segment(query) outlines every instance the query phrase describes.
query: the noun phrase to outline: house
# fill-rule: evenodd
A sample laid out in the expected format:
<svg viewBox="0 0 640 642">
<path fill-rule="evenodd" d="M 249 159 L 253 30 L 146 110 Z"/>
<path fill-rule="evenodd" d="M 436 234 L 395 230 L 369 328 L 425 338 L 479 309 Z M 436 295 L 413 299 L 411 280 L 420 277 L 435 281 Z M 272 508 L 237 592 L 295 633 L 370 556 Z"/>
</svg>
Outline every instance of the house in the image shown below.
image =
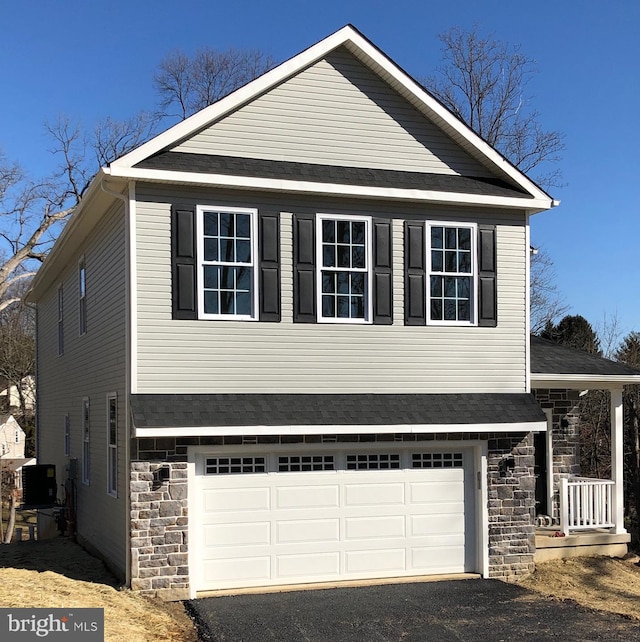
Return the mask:
<svg viewBox="0 0 640 642">
<path fill-rule="evenodd" d="M 17 411 L 21 410 L 33 412 L 35 408 L 35 381 L 33 376 L 29 375 L 21 380 L 19 386 L 15 384 L 10 384 L 6 381 L 4 382 L 7 387 L 0 391 L 0 403 L 4 403 L 4 407 L 10 411 Z"/>
<path fill-rule="evenodd" d="M 463 124 L 356 29 L 349 25 L 100 170 L 34 281 L 29 297 L 38 306 L 37 447 L 39 462 L 54 464 L 79 542 L 100 554 L 133 589 L 168 599 L 181 599 L 219 590 L 453 573 L 509 578 L 532 570 L 536 550 L 535 511 L 566 513 L 557 485 L 576 470 L 555 465 L 565 454 L 566 430 L 549 438 L 576 402 L 566 389 L 613 383 L 616 391 L 638 373 L 592 375 L 590 381 L 561 369 L 552 357 L 533 373 L 528 321 L 529 217 L 558 203 Z M 606 497 L 616 523 L 603 522 L 618 547 L 629 541 L 621 519 L 621 468 L 615 467 L 614 494 Z M 537 485 L 534 442 L 545 449 L 548 488 Z M 619 461 L 620 414 L 614 406 L 615 461 Z"/>
<path fill-rule="evenodd" d="M 0 459 L 5 459 L 24 458 L 26 437 L 25 433 L 19 424 L 11 414 L 0 415 Z"/>
</svg>

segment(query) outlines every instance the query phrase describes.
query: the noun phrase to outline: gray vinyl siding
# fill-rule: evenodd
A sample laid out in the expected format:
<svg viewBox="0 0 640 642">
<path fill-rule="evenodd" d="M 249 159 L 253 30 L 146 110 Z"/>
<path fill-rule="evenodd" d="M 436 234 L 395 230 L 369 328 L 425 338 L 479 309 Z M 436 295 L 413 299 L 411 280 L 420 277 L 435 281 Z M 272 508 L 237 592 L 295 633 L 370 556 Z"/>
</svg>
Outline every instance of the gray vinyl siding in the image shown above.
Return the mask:
<svg viewBox="0 0 640 642">
<path fill-rule="evenodd" d="M 113 563 L 120 574 L 125 577 L 127 537 L 127 484 L 125 390 L 126 359 L 125 260 L 125 221 L 122 204 L 108 212 L 78 249 L 57 282 L 38 302 L 38 458 L 40 463 L 55 463 L 60 500 L 65 498 L 61 487 L 67 478 L 67 469 L 70 458 L 77 458 L 77 533 L 80 541 L 85 541 Z M 118 393 L 118 498 L 107 494 L 107 394 Z M 90 399 L 90 485 L 82 482 L 82 400 L 85 396 Z M 78 260 L 83 254 L 86 267 L 87 333 L 79 336 Z M 57 285 L 63 283 L 64 299 L 64 355 L 57 356 Z M 70 415 L 71 431 L 71 457 L 64 456 L 64 417 Z"/>
<path fill-rule="evenodd" d="M 379 77 L 355 58 L 345 48 L 341 48 L 175 147 L 176 151 L 347 166 L 480 176 L 490 176 L 488 170 L 475 160 Z"/>
<path fill-rule="evenodd" d="M 364 201 L 293 197 L 253 193 L 245 194 L 208 190 L 191 193 L 175 189 L 156 195 L 157 187 L 138 185 L 136 224 L 137 246 L 137 320 L 134 340 L 137 352 L 137 391 L 141 393 L 278 392 L 396 392 L 413 393 L 436 392 L 520 392 L 525 390 L 526 354 L 526 263 L 527 251 L 524 214 L 468 208 L 452 208 Z M 282 322 L 276 323 L 218 321 L 180 321 L 171 319 L 170 203 L 185 207 L 192 203 L 228 206 L 257 207 L 260 211 L 288 213 L 281 216 L 282 260 Z M 394 325 L 304 324 L 292 322 L 291 213 L 358 213 L 394 218 Z M 403 325 L 403 219 L 417 217 L 461 221 L 480 221 L 497 225 L 499 317 L 498 328 L 460 327 L 411 327 Z"/>
</svg>

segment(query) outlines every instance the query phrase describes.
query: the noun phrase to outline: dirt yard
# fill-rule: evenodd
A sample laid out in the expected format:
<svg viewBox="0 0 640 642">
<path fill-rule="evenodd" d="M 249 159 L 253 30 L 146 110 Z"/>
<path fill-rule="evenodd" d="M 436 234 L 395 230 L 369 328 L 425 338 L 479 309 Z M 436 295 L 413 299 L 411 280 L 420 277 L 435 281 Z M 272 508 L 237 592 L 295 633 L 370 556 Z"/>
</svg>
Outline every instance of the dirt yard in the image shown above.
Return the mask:
<svg viewBox="0 0 640 642">
<path fill-rule="evenodd" d="M 23 542 L 0 546 L 0 607 L 40 607 L 49 608 L 94 607 L 104 608 L 105 628 L 105 641 L 112 642 L 197 642 L 198 638 L 193 622 L 186 614 L 181 603 L 165 603 L 146 599 L 128 590 L 119 590 L 113 577 L 100 561 L 66 538 L 58 538 L 50 540 Z"/>
<path fill-rule="evenodd" d="M 66 538 L 0 545 L 0 607 L 103 607 L 105 616 L 106 641 L 119 642 L 124 639 L 130 642 L 197 642 L 198 638 L 193 623 L 180 603 L 169 604 L 146 599 L 128 590 L 119 590 L 113 578 L 100 561 Z M 630 556 L 624 560 L 605 558 L 584 558 L 539 564 L 536 573 L 520 582 L 522 586 L 561 600 L 573 600 L 589 608 L 616 613 L 640 620 L 640 557 Z"/>
<path fill-rule="evenodd" d="M 521 585 L 537 592 L 563 600 L 572 600 L 588 608 L 620 614 L 640 620 L 640 556 L 630 555 L 624 560 L 604 557 L 557 560 L 538 564 L 535 573 L 521 581 Z"/>
</svg>

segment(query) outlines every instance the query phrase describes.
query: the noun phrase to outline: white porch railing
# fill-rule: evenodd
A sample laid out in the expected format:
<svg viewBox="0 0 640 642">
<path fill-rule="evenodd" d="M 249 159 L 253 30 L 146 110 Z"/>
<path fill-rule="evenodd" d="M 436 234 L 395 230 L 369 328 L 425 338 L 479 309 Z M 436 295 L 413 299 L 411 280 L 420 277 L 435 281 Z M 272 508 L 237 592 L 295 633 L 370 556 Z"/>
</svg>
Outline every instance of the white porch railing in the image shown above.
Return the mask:
<svg viewBox="0 0 640 642">
<path fill-rule="evenodd" d="M 567 535 L 572 531 L 614 527 L 613 507 L 612 498 L 615 482 L 611 480 L 602 480 L 579 477 L 573 477 L 569 479 L 563 477 L 560 481 L 560 524 L 562 532 Z"/>
</svg>

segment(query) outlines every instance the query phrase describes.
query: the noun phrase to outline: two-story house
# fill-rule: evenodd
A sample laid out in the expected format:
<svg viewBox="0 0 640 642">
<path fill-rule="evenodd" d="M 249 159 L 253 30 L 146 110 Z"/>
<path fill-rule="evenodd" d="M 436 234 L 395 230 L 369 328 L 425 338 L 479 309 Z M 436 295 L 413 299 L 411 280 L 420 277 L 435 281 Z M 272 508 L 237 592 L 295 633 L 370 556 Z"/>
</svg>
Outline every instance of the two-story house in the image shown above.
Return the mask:
<svg viewBox="0 0 640 642">
<path fill-rule="evenodd" d="M 33 283 L 30 296 L 38 311 L 38 455 L 41 463 L 54 463 L 78 540 L 105 557 L 132 588 L 174 600 L 217 589 L 468 572 L 495 577 L 515 576 L 533 568 L 536 489 L 533 433 L 546 434 L 548 418 L 532 394 L 528 316 L 529 217 L 556 205 L 549 195 L 509 163 L 353 27 L 349 25 L 100 170 Z M 546 372 L 539 379 L 549 388 L 565 386 Z"/>
</svg>

